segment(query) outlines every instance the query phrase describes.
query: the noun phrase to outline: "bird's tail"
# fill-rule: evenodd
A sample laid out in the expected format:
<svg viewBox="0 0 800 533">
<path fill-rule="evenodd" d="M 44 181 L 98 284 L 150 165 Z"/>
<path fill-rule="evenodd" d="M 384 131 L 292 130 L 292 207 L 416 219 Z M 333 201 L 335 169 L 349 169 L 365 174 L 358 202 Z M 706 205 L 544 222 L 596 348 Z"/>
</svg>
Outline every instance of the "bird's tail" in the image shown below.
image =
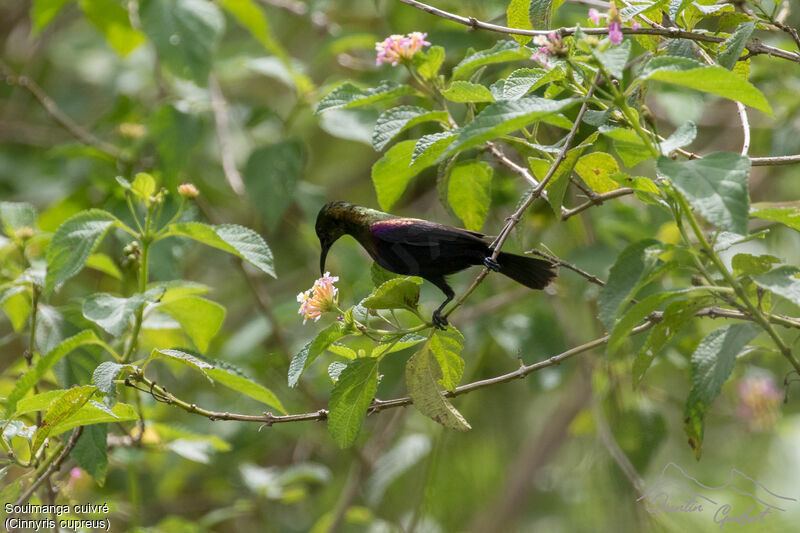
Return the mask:
<svg viewBox="0 0 800 533">
<path fill-rule="evenodd" d="M 500 268 L 500 273 L 532 289 L 544 289 L 557 275 L 554 264 L 546 260 L 530 257 L 526 257 L 508 253 L 501 252 L 497 258 Z"/>
</svg>

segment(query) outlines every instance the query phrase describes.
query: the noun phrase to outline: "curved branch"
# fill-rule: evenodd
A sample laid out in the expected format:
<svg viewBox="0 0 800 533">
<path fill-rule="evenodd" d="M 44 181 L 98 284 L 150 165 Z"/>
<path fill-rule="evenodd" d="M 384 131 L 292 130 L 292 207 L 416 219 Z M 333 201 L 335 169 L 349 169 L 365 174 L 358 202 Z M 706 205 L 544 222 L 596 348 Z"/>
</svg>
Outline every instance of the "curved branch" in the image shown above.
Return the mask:
<svg viewBox="0 0 800 533">
<path fill-rule="evenodd" d="M 576 34 L 578 27 L 566 27 L 550 30 L 530 30 L 508 27 L 480 21 L 473 17 L 464 17 L 434 7 L 416 0 L 397 0 L 403 3 L 439 17 L 474 28 L 512 35 L 535 36 L 556 33 L 563 37 Z M 676 28 L 642 28 L 637 29 L 629 28 L 622 28 L 622 33 L 630 35 L 654 35 L 677 39 L 687 39 L 695 41 L 716 43 L 725 42 L 724 38 L 707 34 L 697 33 Z M 745 47 L 749 52 L 748 56 L 765 54 L 770 56 L 782 58 L 800 64 L 800 53 L 795 53 L 763 44 L 755 38 L 747 43 Z M 579 28 L 582 33 L 588 35 L 608 35 L 609 28 Z"/>
</svg>

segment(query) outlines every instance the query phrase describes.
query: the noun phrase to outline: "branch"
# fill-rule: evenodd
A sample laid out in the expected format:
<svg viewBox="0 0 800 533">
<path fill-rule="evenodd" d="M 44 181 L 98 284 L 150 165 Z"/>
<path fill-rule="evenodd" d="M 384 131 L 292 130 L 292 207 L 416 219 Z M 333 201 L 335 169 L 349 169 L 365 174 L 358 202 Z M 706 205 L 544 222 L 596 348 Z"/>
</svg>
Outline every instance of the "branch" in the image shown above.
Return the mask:
<svg viewBox="0 0 800 533">
<path fill-rule="evenodd" d="M 561 220 L 565 220 L 593 206 L 599 205 L 611 199 L 633 194 L 634 190 L 630 188 L 623 187 L 606 193 L 598 194 L 587 201 L 571 209 L 562 210 Z"/>
<path fill-rule="evenodd" d="M 577 27 L 564 27 L 552 30 L 530 30 L 508 27 L 480 21 L 473 17 L 463 17 L 431 6 L 416 0 L 397 0 L 403 3 L 439 17 L 468 26 L 474 29 L 481 29 L 505 34 L 531 36 L 558 34 L 562 37 L 574 35 L 578 29 Z M 643 27 L 638 29 L 628 28 L 622 28 L 621 33 L 631 35 L 655 35 L 678 39 L 686 39 L 703 42 L 719 43 L 725 41 L 724 38 L 706 34 L 696 33 L 678 28 L 647 28 Z M 747 43 L 745 47 L 749 52 L 748 56 L 764 54 L 788 60 L 800 64 L 800 54 L 791 52 L 763 44 L 759 40 L 755 39 Z M 609 28 L 579 28 L 582 33 L 588 35 L 605 35 L 609 34 Z"/>
<path fill-rule="evenodd" d="M 61 110 L 53 99 L 47 95 L 39 85 L 27 76 L 18 75 L 0 58 L 0 74 L 7 84 L 26 89 L 41 104 L 49 116 L 83 144 L 93 147 L 115 159 L 125 162 L 129 162 L 129 158 L 117 147 L 100 139 L 76 122 Z"/>
<path fill-rule="evenodd" d="M 23 505 L 31 496 L 40 485 L 50 478 L 51 475 L 57 471 L 75 446 L 83 431 L 84 426 L 78 426 L 72 433 L 66 445 L 62 445 L 61 450 L 56 459 L 47 466 L 45 470 L 17 500 L 14 505 Z"/>
</svg>

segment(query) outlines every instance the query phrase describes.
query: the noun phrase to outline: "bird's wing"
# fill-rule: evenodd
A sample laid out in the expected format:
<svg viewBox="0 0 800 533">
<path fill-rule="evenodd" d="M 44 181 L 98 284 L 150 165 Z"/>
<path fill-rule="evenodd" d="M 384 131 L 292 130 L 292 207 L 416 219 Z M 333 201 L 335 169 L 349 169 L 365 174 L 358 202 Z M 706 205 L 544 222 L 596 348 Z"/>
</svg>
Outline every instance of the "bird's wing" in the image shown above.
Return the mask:
<svg viewBox="0 0 800 533">
<path fill-rule="evenodd" d="M 437 246 L 443 243 L 474 243 L 479 242 L 485 244 L 483 240 L 487 236 L 477 232 L 447 226 L 440 224 L 419 219 L 405 218 L 398 218 L 374 223 L 371 227 L 371 233 L 376 237 L 387 242 L 392 242 L 415 246 Z"/>
</svg>

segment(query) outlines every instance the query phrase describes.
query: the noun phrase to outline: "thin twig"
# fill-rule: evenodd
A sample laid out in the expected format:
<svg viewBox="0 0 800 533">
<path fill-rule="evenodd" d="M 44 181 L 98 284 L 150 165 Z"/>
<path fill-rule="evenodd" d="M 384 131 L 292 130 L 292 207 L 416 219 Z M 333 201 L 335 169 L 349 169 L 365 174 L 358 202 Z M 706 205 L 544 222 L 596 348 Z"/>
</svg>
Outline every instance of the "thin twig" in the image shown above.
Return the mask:
<svg viewBox="0 0 800 533">
<path fill-rule="evenodd" d="M 68 441 L 56 458 L 46 469 L 16 501 L 14 505 L 22 505 L 28 500 L 38 487 L 60 468 L 61 465 L 66 459 L 75 446 L 83 431 L 84 426 L 78 426 L 72 433 Z"/>
<path fill-rule="evenodd" d="M 126 162 L 130 159 L 117 147 L 100 139 L 76 122 L 60 109 L 54 100 L 34 81 L 26 76 L 17 74 L 0 58 L 0 74 L 6 83 L 25 89 L 40 103 L 49 116 L 83 144 L 93 147 L 115 159 Z"/>
<path fill-rule="evenodd" d="M 749 151 L 750 145 L 750 127 L 746 110 L 745 105 L 737 101 L 736 103 L 739 116 L 742 127 L 743 133 L 743 145 L 741 153 L 743 156 L 747 156 Z"/>
<path fill-rule="evenodd" d="M 604 286 L 605 282 L 599 278 L 583 270 L 575 265 L 565 261 L 553 255 L 535 249 L 524 252 L 527 254 L 535 255 L 546 259 L 554 263 L 569 269 L 575 272 L 592 283 L 600 286 Z"/>
<path fill-rule="evenodd" d="M 416 0 L 397 0 L 403 3 L 439 17 L 459 23 L 474 29 L 481 29 L 505 34 L 531 36 L 546 35 L 554 33 L 558 34 L 562 37 L 574 35 L 578 29 L 577 27 L 566 27 L 550 30 L 531 30 L 508 27 L 480 21 L 473 17 L 463 17 L 434 7 Z M 632 35 L 655 35 L 678 39 L 686 39 L 703 42 L 719 43 L 725 41 L 724 38 L 706 34 L 696 33 L 676 28 L 643 27 L 638 29 L 628 28 L 622 28 L 622 33 Z M 755 38 L 745 45 L 751 56 L 763 54 L 788 60 L 800 64 L 800 55 L 764 44 Z M 588 35 L 605 35 L 609 33 L 609 28 L 580 28 L 582 33 Z"/>
<path fill-rule="evenodd" d="M 597 195 L 584 203 L 577 206 L 575 208 L 562 210 L 561 220 L 565 220 L 593 206 L 599 205 L 611 199 L 617 198 L 628 195 L 633 194 L 635 190 L 624 187 Z"/>
</svg>

